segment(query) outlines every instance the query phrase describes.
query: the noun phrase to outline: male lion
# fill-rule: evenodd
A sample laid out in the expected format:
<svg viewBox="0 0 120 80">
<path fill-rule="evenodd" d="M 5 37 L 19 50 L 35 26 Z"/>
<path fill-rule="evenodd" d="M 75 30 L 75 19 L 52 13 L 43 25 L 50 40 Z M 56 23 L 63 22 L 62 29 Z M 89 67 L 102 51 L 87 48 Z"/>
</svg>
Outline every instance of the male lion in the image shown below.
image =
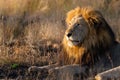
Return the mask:
<svg viewBox="0 0 120 80">
<path fill-rule="evenodd" d="M 52 67 L 52 71 L 54 69 L 63 71 L 63 73 L 69 70 L 68 72 L 72 71 L 73 75 L 75 73 L 80 73 L 82 72 L 77 69 L 81 67 L 79 66 L 85 67 L 86 65 L 89 73 L 90 73 L 89 68 L 94 69 L 96 73 L 99 72 L 109 69 L 116 66 L 120 65 L 120 46 L 118 42 L 116 42 L 115 37 L 115 36 L 112 30 L 105 20 L 101 13 L 98 11 L 94 9 L 89 7 L 86 7 L 82 8 L 78 7 L 68 12 L 67 15 L 66 21 L 67 29 L 64 36 L 62 44 L 62 50 L 59 56 L 59 60 L 58 60 L 57 64 L 50 65 L 41 67 L 37 67 L 33 66 L 28 69 L 31 70 L 36 70 L 47 69 L 51 69 Z M 55 68 L 56 66 L 60 66 L 56 68 Z M 78 70 L 78 72 L 76 71 Z M 61 66 L 63 67 L 60 67 Z"/>
</svg>

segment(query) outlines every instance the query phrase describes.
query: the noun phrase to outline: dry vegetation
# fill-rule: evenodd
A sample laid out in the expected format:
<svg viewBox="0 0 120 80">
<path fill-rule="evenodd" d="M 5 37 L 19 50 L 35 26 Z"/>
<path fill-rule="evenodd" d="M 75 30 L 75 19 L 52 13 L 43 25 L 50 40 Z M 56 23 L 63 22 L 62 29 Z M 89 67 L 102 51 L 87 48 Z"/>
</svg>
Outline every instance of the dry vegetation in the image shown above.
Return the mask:
<svg viewBox="0 0 120 80">
<path fill-rule="evenodd" d="M 59 46 L 64 34 L 65 29 L 66 29 L 64 21 L 66 12 L 72 9 L 77 6 L 91 6 L 96 8 L 101 11 L 101 12 L 114 31 L 116 35 L 116 39 L 120 42 L 120 24 L 119 26 L 120 20 L 120 0 L 69 0 L 0 0 L 0 79 L 10 79 L 10 78 L 23 80 L 24 79 L 28 80 L 37 79 L 42 79 L 47 75 L 42 75 L 42 76 L 38 73 L 31 74 L 27 73 L 27 68 L 32 65 L 42 65 L 55 63 L 56 59 L 56 56 L 59 54 L 60 46 Z M 47 72 L 42 72 L 45 73 Z"/>
</svg>

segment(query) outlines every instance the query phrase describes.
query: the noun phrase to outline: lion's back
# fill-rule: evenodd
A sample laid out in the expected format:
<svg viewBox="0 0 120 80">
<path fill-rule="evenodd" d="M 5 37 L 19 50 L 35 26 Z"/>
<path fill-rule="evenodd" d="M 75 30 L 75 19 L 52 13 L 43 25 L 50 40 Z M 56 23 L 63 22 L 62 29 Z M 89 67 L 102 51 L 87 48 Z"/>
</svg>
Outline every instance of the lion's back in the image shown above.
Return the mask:
<svg viewBox="0 0 120 80">
<path fill-rule="evenodd" d="M 99 71 L 96 73 L 108 70 L 115 67 L 120 66 L 120 43 L 117 43 L 116 45 L 110 48 L 108 52 L 106 52 L 106 54 L 102 56 L 100 56 L 100 60 L 96 63 L 95 62 L 94 69 L 95 71 Z"/>
</svg>

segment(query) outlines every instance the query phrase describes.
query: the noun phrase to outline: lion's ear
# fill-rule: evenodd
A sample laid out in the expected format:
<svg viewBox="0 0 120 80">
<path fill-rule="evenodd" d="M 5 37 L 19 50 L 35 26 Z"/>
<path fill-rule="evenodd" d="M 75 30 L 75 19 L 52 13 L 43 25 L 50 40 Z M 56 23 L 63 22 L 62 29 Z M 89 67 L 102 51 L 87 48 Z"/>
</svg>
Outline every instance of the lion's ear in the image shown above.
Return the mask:
<svg viewBox="0 0 120 80">
<path fill-rule="evenodd" d="M 101 26 L 101 21 L 100 20 L 95 18 L 90 17 L 89 16 L 88 21 L 94 28 L 98 28 L 99 26 L 100 24 Z"/>
</svg>

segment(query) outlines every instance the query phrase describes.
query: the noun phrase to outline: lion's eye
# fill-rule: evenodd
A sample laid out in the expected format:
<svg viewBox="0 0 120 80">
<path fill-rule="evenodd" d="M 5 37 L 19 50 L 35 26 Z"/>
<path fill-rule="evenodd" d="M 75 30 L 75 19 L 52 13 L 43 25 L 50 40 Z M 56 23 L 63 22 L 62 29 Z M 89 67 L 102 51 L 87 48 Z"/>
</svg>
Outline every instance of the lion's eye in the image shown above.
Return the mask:
<svg viewBox="0 0 120 80">
<path fill-rule="evenodd" d="M 79 23 L 75 25 L 77 26 L 81 25 L 79 24 Z"/>
</svg>

